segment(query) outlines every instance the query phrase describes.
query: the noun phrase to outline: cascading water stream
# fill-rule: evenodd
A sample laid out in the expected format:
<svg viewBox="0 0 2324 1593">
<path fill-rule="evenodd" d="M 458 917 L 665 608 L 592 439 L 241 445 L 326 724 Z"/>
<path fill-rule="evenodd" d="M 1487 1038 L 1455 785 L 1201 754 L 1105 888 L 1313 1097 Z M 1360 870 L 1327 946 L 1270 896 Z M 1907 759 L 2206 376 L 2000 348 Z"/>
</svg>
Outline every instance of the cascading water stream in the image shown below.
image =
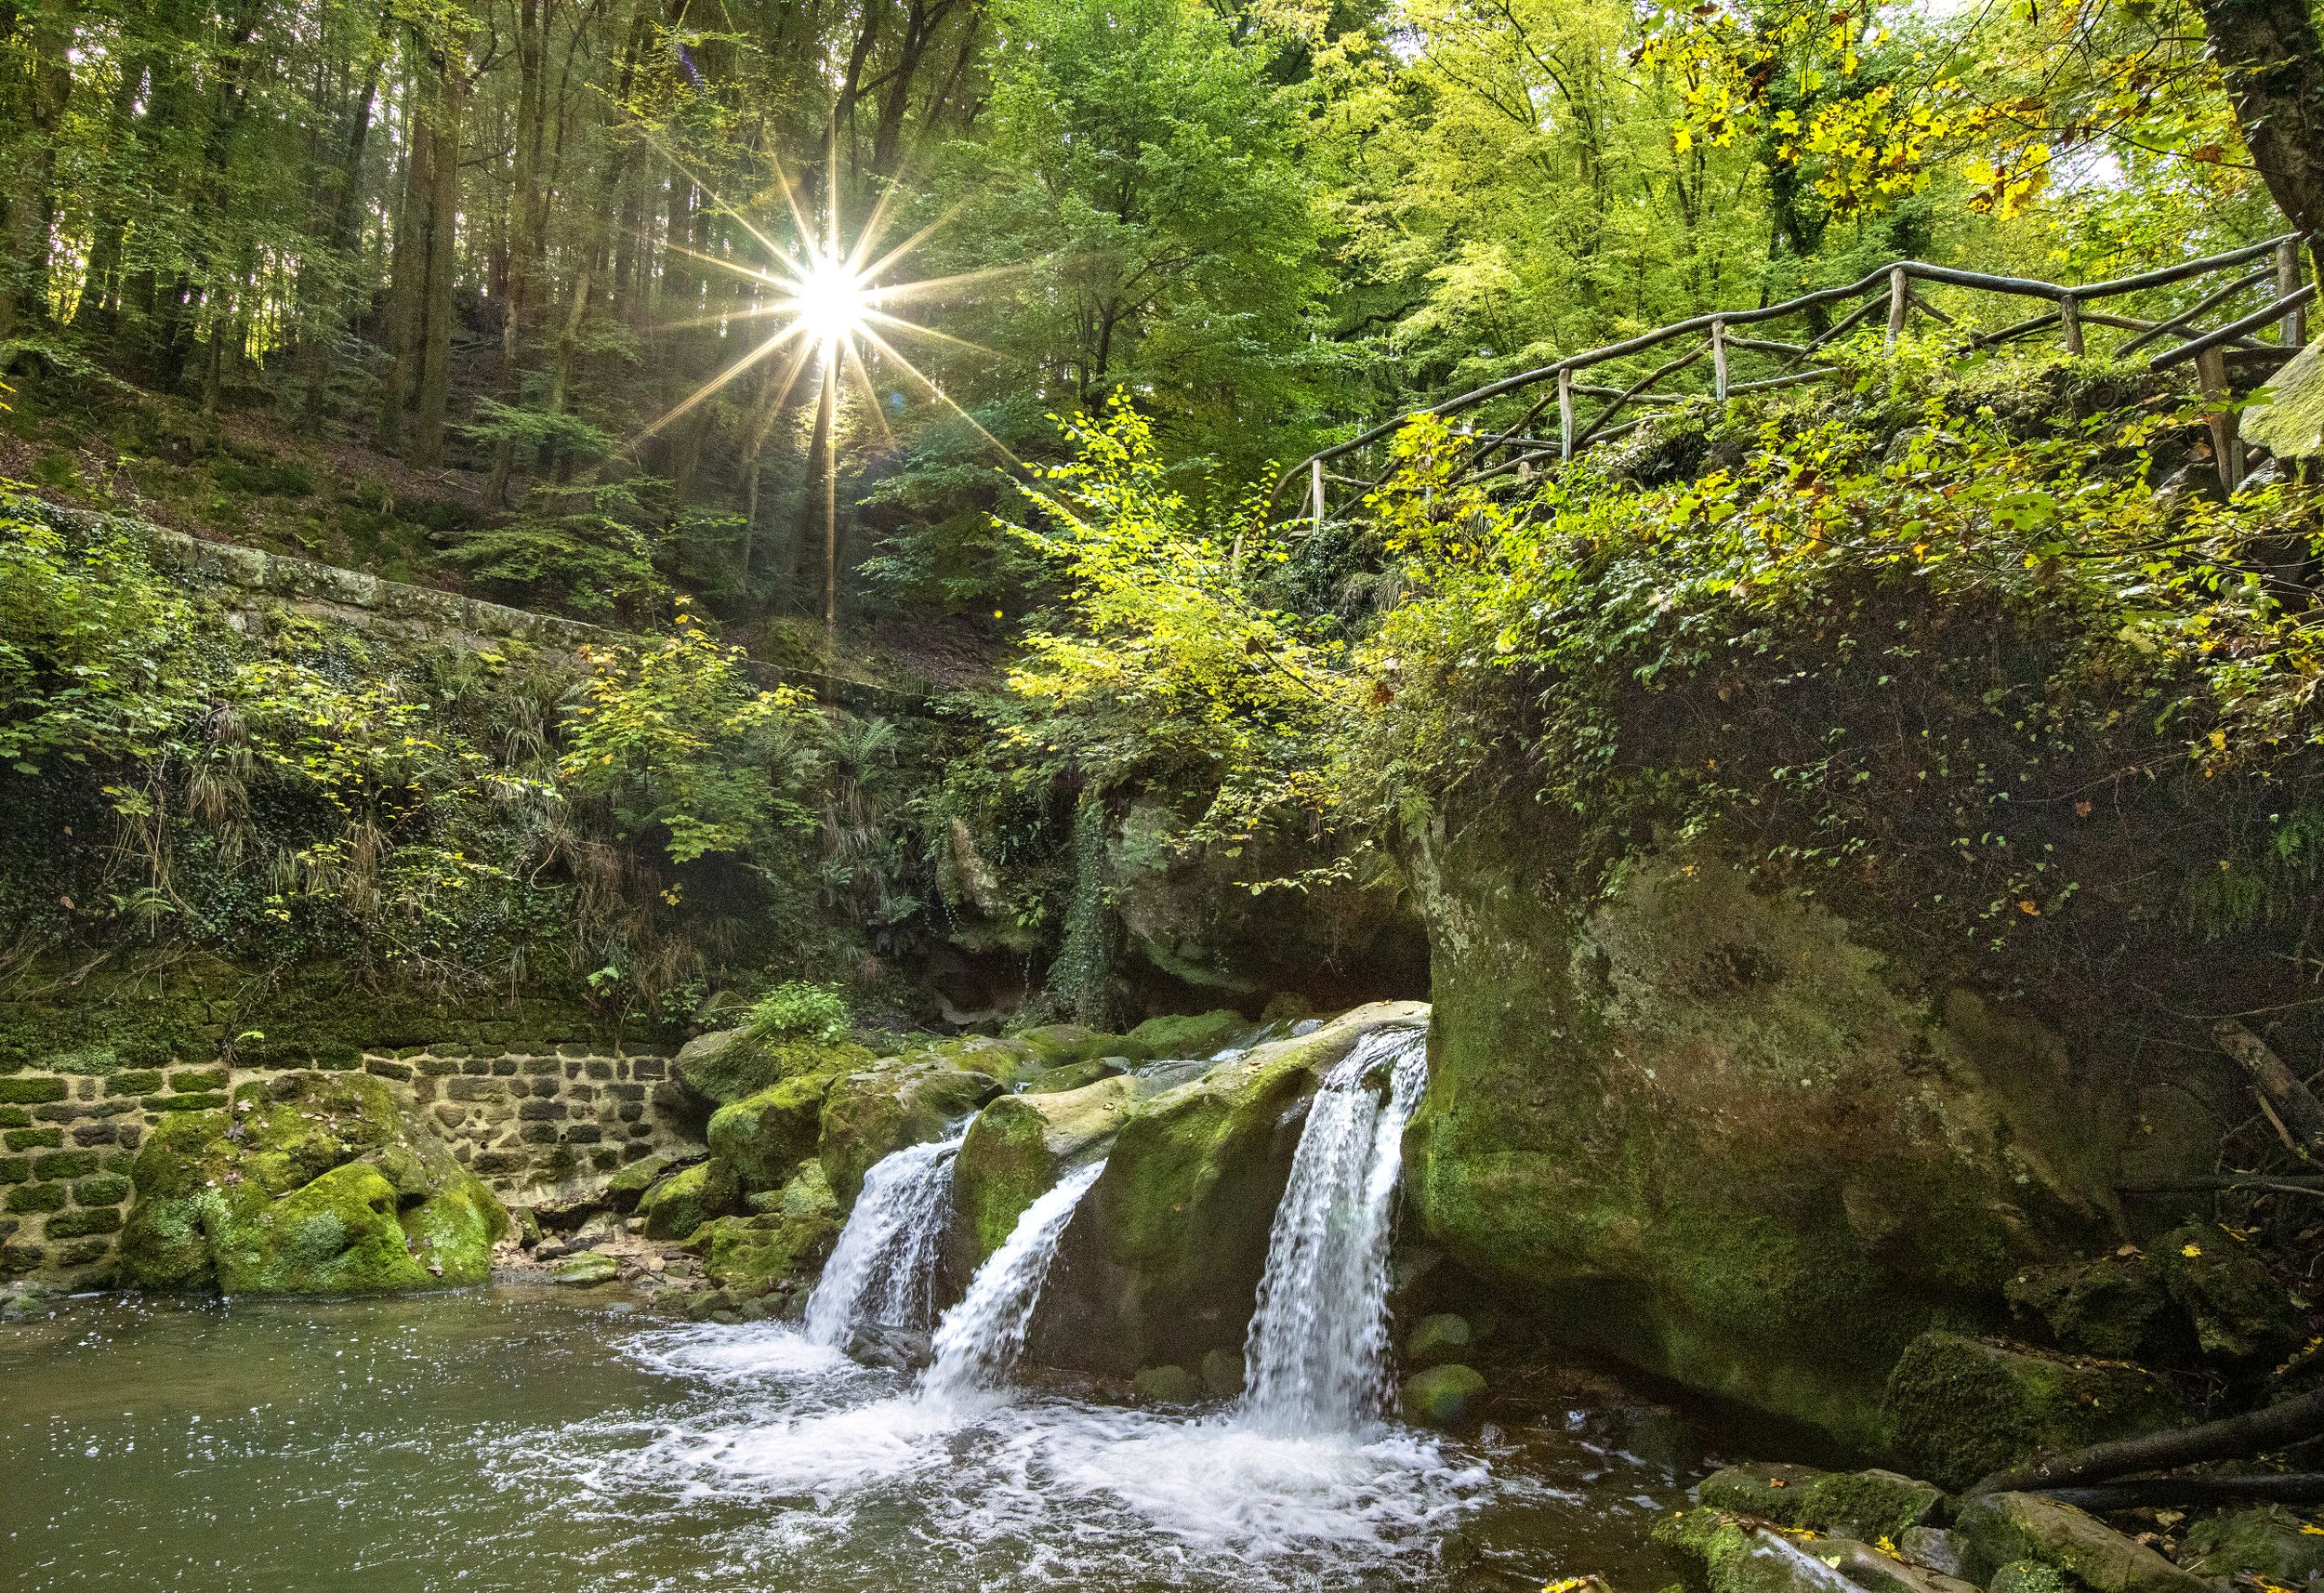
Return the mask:
<svg viewBox="0 0 2324 1593">
<path fill-rule="evenodd" d="M 1024 1210 L 1008 1239 L 979 1270 L 961 1301 L 946 1312 L 933 1337 L 934 1361 L 922 1384 L 923 1397 L 941 1403 L 999 1386 L 1021 1354 L 1052 1261 L 1073 1211 L 1104 1168 L 1103 1160 L 1071 1172 Z"/>
<path fill-rule="evenodd" d="M 802 1325 L 809 1339 L 832 1348 L 843 1347 L 852 1327 L 865 1321 L 913 1330 L 922 1330 L 933 1321 L 937 1260 L 949 1218 L 953 1165 L 965 1134 L 941 1141 L 909 1146 L 880 1160 L 867 1171 L 863 1189 L 807 1306 Z"/>
<path fill-rule="evenodd" d="M 1286 1191 L 1277 1210 L 1247 1347 L 1248 1383 L 1237 1418 L 1248 1427 L 1280 1433 L 1351 1432 L 1378 1418 L 1387 1402 L 1388 1263 L 1394 1192 L 1401 1169 L 1403 1131 L 1426 1083 L 1426 1030 L 1398 1026 L 1370 1033 L 1327 1074 L 1309 1111 Z"/>
</svg>

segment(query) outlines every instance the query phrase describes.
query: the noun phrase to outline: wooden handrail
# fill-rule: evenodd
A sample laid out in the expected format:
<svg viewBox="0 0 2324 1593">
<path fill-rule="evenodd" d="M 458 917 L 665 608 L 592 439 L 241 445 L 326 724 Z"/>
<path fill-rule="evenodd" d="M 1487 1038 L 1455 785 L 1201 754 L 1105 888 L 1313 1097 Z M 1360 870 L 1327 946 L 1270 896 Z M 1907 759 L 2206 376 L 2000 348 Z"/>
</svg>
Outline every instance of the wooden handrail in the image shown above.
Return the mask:
<svg viewBox="0 0 2324 1593">
<path fill-rule="evenodd" d="M 1831 374 L 1824 366 L 1752 381 L 1730 382 L 1727 363 L 1732 351 L 1755 351 L 1797 365 L 1884 308 L 1892 343 L 1914 310 L 1954 323 L 1911 288 L 1917 283 L 2045 300 L 2055 307 L 2027 320 L 1969 338 L 1969 348 L 1988 348 L 2054 326 L 2061 328 L 2069 353 L 2080 354 L 2086 327 L 2109 327 L 2139 334 L 2119 353 L 2179 332 L 2239 292 L 2274 279 L 2278 296 L 2259 310 L 2150 359 L 2155 370 L 2217 349 L 2279 354 L 2283 346 L 2253 342 L 2249 335 L 2276 322 L 2290 337 L 2303 326 L 2301 311 L 2317 295 L 2315 285 L 2299 286 L 2298 250 L 2310 235 L 2294 231 L 2209 257 L 2093 283 L 2071 285 L 1905 260 L 1885 265 L 1845 285 L 1816 290 L 1777 304 L 1707 312 L 1491 382 L 1378 425 L 1310 455 L 1278 480 L 1269 500 L 1270 511 L 1290 481 L 1386 439 L 1422 415 L 1446 418 L 1537 384 L 1555 385 L 1512 424 L 1469 442 L 1468 479 L 1484 479 L 1540 457 L 1529 429 L 1553 402 L 1560 408 L 1557 452 L 1560 462 L 1633 426 L 1610 427 L 1620 411 L 1635 402 L 1692 402 L 1694 395 L 1652 390 L 1661 378 L 1712 355 L 1714 400 L 1787 387 Z M 2223 286 L 2166 322 L 2151 323 L 2091 311 L 2092 303 L 2175 284 L 2272 256 L 2270 267 Z M 1706 333 L 1704 348 L 1670 360 L 1627 388 L 1576 382 L 1578 372 Z M 1850 313 L 1803 344 L 1739 336 L 1736 330 L 1854 300 L 1864 299 Z M 1607 400 L 1605 408 L 1585 427 L 1577 425 L 1573 399 L 1577 393 Z M 1511 445 L 1527 453 L 1486 469 L 1486 456 Z M 1319 495 L 1314 512 L 1319 522 L 1327 508 Z"/>
</svg>

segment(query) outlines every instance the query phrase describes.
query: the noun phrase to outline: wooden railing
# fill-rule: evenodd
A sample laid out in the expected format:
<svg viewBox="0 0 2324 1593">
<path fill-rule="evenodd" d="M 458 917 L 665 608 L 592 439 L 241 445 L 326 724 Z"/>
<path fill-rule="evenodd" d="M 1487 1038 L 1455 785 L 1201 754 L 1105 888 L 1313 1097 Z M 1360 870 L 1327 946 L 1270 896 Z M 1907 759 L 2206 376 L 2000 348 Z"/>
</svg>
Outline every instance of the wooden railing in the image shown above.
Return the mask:
<svg viewBox="0 0 2324 1593">
<path fill-rule="evenodd" d="M 2221 401 L 2210 418 L 2222 482 L 2230 491 L 2241 481 L 2245 451 L 2237 435 L 2229 362 L 2262 362 L 2269 370 L 2304 345 L 2305 309 L 2318 289 L 2303 280 L 2305 234 L 2293 233 L 2175 266 L 2096 283 L 2067 285 L 1906 261 L 1885 267 L 1855 283 L 1756 309 L 1710 312 L 1507 377 L 1373 428 L 1310 456 L 1276 481 L 1273 503 L 1303 477 L 1308 490 L 1303 519 L 1320 526 L 1393 473 L 1384 450 L 1397 431 L 1419 415 L 1470 417 L 1455 428 L 1466 448 L 1458 480 L 1473 481 L 1553 470 L 1590 449 L 1629 433 L 1676 405 L 1810 384 L 1839 373 L 1817 355 L 1884 309 L 1887 346 L 1893 349 L 1917 313 L 1956 331 L 1955 351 L 1963 356 L 2054 331 L 2067 354 L 2105 353 L 2119 359 L 2154 344 L 2178 339 L 2146 361 L 2156 371 L 2193 360 L 2204 392 Z M 1931 301 L 1937 290 L 2040 301 L 2047 307 L 2029 318 L 1977 331 L 1992 299 L 1957 298 L 1948 308 Z M 2274 290 L 2268 303 L 2202 331 L 2199 324 L 2262 285 Z M 2191 304 L 2147 303 L 2206 279 L 2227 278 Z M 1737 332 L 1794 319 L 1809 324 L 1790 341 Z M 1620 385 L 1580 382 L 1583 371 L 1626 364 Z M 1633 369 L 1640 357 L 1676 343 L 1682 349 L 1641 374 Z M 1486 419 L 1516 409 L 1514 396 L 1543 388 L 1512 418 Z M 1556 436 L 1534 435 L 1554 406 Z M 1597 401 L 1595 414 L 1583 416 L 1584 401 Z"/>
</svg>

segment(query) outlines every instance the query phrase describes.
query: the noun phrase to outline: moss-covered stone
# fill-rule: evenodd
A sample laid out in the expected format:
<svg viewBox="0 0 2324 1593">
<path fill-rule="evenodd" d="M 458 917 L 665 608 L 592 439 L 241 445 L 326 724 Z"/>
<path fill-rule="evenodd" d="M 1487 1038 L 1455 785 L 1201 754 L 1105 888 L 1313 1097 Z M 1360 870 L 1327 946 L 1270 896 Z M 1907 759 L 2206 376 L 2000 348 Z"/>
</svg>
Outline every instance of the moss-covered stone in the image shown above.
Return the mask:
<svg viewBox="0 0 2324 1593">
<path fill-rule="evenodd" d="M 655 1154 L 643 1157 L 622 1167 L 608 1179 L 604 1191 L 605 1199 L 616 1213 L 626 1215 L 635 1211 L 642 1196 L 668 1169 L 671 1164 L 667 1156 Z"/>
<path fill-rule="evenodd" d="M 1885 1550 L 1842 1535 L 1780 1530 L 1709 1506 L 1663 1518 L 1653 1530 L 1656 1540 L 1700 1558 L 1711 1593 L 1977 1593 L 1974 1585 L 1913 1563 Z"/>
<path fill-rule="evenodd" d="M 705 1224 L 689 1241 L 689 1247 L 704 1256 L 706 1274 L 715 1285 L 738 1298 L 755 1298 L 788 1286 L 797 1291 L 828 1255 L 839 1232 L 838 1211 L 816 1164 L 809 1163 L 785 1190 L 785 1199 L 774 1211 L 747 1217 L 727 1216 Z"/>
<path fill-rule="evenodd" d="M 66 1206 L 68 1199 L 68 1187 L 61 1184 L 38 1184 L 25 1183 L 10 1188 L 6 1200 L 6 1209 L 12 1214 L 31 1214 L 60 1211 Z"/>
<path fill-rule="evenodd" d="M 2290 1299 L 2244 1244 L 2214 1224 L 2191 1224 L 2160 1237 L 2149 1247 L 2172 1301 L 2185 1313 L 2203 1353 L 2238 1361 L 2278 1354 L 2290 1347 L 2296 1334 L 2297 1317 Z"/>
<path fill-rule="evenodd" d="M 905 1146 L 944 1139 L 953 1127 L 998 1094 L 1003 1085 L 999 1076 L 954 1068 L 950 1055 L 934 1058 L 923 1051 L 907 1058 L 889 1058 L 835 1080 L 825 1100 L 816 1147 L 834 1191 L 843 1204 L 852 1205 L 869 1166 Z"/>
<path fill-rule="evenodd" d="M 32 1077 L 0 1077 L 0 1102 L 18 1104 L 35 1104 L 64 1099 L 67 1092 L 65 1081 L 59 1078 L 35 1076 Z"/>
<path fill-rule="evenodd" d="M 705 1034 L 686 1043 L 670 1064 L 671 1079 L 706 1112 L 742 1100 L 793 1077 L 819 1073 L 826 1075 L 863 1067 L 873 1060 L 870 1050 L 849 1040 L 828 1045 L 807 1039 L 765 1036 L 745 1028 Z"/>
<path fill-rule="evenodd" d="M 2040 1320 L 2060 1347 L 2073 1353 L 2124 1359 L 2134 1358 L 2148 1347 L 2166 1320 L 2170 1303 L 2159 1267 L 2147 1253 L 2125 1246 L 2127 1253 L 2111 1254 L 2093 1261 L 2032 1269 L 2012 1280 L 2006 1290 L 2011 1304 L 2021 1315 Z"/>
<path fill-rule="evenodd" d="M 1092 1060 L 1119 1046 L 1118 1038 L 1075 1024 L 1058 1023 L 1019 1030 L 1006 1038 L 1030 1052 L 1034 1065 L 1039 1069 L 1050 1069 Z"/>
<path fill-rule="evenodd" d="M 1026 1077 L 1020 1088 L 1023 1094 L 1057 1094 L 1078 1089 L 1105 1078 L 1128 1072 L 1128 1060 L 1120 1058 L 1101 1058 L 1044 1069 Z"/>
<path fill-rule="evenodd" d="M 49 1240 L 85 1237 L 117 1232 L 123 1225 L 121 1212 L 110 1206 L 62 1211 L 48 1218 L 43 1228 L 43 1238 Z"/>
<path fill-rule="evenodd" d="M 1127 1376 L 1143 1364 L 1186 1363 L 1210 1349 L 1238 1349 L 1250 1317 L 1270 1231 L 1302 1126 L 1301 1104 L 1327 1072 L 1367 1033 L 1425 1020 L 1428 1008 L 1418 1003 L 1379 1003 L 1352 1010 L 1306 1036 L 1269 1043 L 1129 1106 L 1099 1178 L 1065 1231 L 1036 1326 L 1033 1351 L 1041 1361 Z"/>
<path fill-rule="evenodd" d="M 1117 1074 L 1066 1092 L 1000 1096 L 984 1108 L 971 1125 L 954 1168 L 951 1267 L 962 1282 L 1006 1241 L 1023 1211 L 1054 1184 L 1067 1167 L 1085 1159 L 1118 1130 L 1139 1092 L 1136 1079 Z"/>
<path fill-rule="evenodd" d="M 1811 1424 L 1867 1453 L 1882 1446 L 1881 1392 L 1897 1355 L 1934 1320 L 1998 1320 L 2005 1282 L 2026 1270 L 2098 1247 L 2124 1147 L 2137 1138 L 2132 1099 L 2099 1088 L 2053 1033 L 1965 990 L 1921 986 L 1818 905 L 1753 890 L 1747 875 L 1707 851 L 1631 859 L 1603 888 L 1569 866 L 1580 841 L 1531 808 L 1418 836 L 1407 862 L 1431 918 L 1435 995 L 1430 1087 L 1408 1137 L 1407 1189 L 1431 1239 L 1564 1336 L 1689 1386 Z"/>
<path fill-rule="evenodd" d="M 1122 1054 L 1157 1060 L 1198 1060 L 1208 1058 L 1239 1039 L 1253 1026 L 1240 1012 L 1223 1008 L 1193 1015 L 1156 1016 L 1139 1023 L 1129 1033 Z"/>
<path fill-rule="evenodd" d="M 1199 1369 L 1204 1391 L 1214 1399 L 1230 1399 L 1243 1394 L 1247 1382 L 1247 1366 L 1245 1357 L 1239 1353 L 1215 1349 L 1203 1355 Z"/>
<path fill-rule="evenodd" d="M 559 1284 L 573 1287 L 592 1287 L 614 1282 L 619 1276 L 619 1264 L 614 1257 L 602 1251 L 589 1251 L 555 1263 L 550 1268 L 551 1280 Z"/>
<path fill-rule="evenodd" d="M 1989 1593 L 2076 1593 L 2076 1585 L 2056 1568 L 2035 1560 L 2016 1560 L 2002 1566 L 1992 1574 L 1987 1586 Z"/>
<path fill-rule="evenodd" d="M 1942 1491 L 1928 1483 L 1883 1469 L 1838 1474 L 1806 1467 L 1763 1463 L 1748 1463 L 1721 1469 L 1699 1484 L 1702 1504 L 1729 1512 L 1866 1541 L 1892 1538 L 1925 1522 L 1945 1504 Z"/>
<path fill-rule="evenodd" d="M 2181 1568 L 2199 1577 L 2240 1582 L 2251 1576 L 2291 1587 L 2312 1586 L 2324 1579 L 2324 1529 L 2280 1506 L 2209 1516 L 2187 1529 L 2178 1560 Z"/>
<path fill-rule="evenodd" d="M 733 1170 L 715 1156 L 667 1176 L 649 1189 L 636 1206 L 647 1237 L 665 1240 L 686 1240 L 706 1221 L 739 1210 L 744 1194 Z"/>
<path fill-rule="evenodd" d="M 3 1141 L 8 1151 L 15 1152 L 37 1149 L 60 1147 L 62 1143 L 62 1129 L 56 1127 L 24 1127 L 7 1131 Z"/>
<path fill-rule="evenodd" d="M 122 1233 L 124 1279 L 138 1287 L 175 1290 L 215 1287 L 228 1294 L 363 1294 L 472 1284 L 489 1276 L 491 1245 L 509 1228 L 507 1215 L 492 1193 L 422 1127 L 404 1120 L 384 1086 L 364 1074 L 286 1073 L 235 1091 L 232 1111 L 191 1112 L 166 1119 L 146 1139 L 132 1167 L 135 1203 Z"/>
<path fill-rule="evenodd" d="M 1487 1381 L 1476 1370 L 1457 1363 L 1447 1363 L 1422 1370 L 1405 1379 L 1399 1392 L 1399 1404 L 1406 1419 L 1420 1425 L 1444 1429 L 1459 1429 L 1473 1424 L 1480 1414 Z"/>
<path fill-rule="evenodd" d="M 778 1189 L 800 1160 L 816 1152 L 823 1106 L 835 1075 L 827 1072 L 796 1074 L 720 1109 L 708 1121 L 706 1137 L 709 1149 L 733 1168 L 746 1191 Z"/>
<path fill-rule="evenodd" d="M 2066 1573 L 2096 1593 L 2199 1593 L 2209 1585 L 2148 1548 L 2074 1507 L 2037 1494 L 2001 1494 L 1976 1497 L 1962 1506 L 1955 1529 L 1964 1547 L 1964 1568 L 1973 1577 L 1988 1578 L 2001 1566 L 2030 1560 Z"/>
<path fill-rule="evenodd" d="M 1915 1341 L 1895 1368 L 1884 1401 L 1894 1449 L 1907 1467 L 1948 1486 L 1961 1487 L 1993 1472 L 2014 1468 L 2037 1457 L 2175 1425 L 2183 1414 L 2165 1384 L 2146 1369 L 2121 1363 L 2049 1356 L 1955 1334 L 1929 1333 Z"/>
<path fill-rule="evenodd" d="M 1439 1313 L 1421 1318 L 1406 1338 L 1404 1363 L 1415 1369 L 1460 1359 L 1470 1348 L 1472 1336 L 1471 1325 L 1465 1318 L 1452 1313 Z"/>
<path fill-rule="evenodd" d="M 1134 1398 L 1142 1404 L 1184 1405 L 1195 1403 L 1202 1398 L 1203 1389 L 1199 1377 L 1186 1368 L 1176 1365 L 1142 1367 L 1132 1377 Z"/>
</svg>

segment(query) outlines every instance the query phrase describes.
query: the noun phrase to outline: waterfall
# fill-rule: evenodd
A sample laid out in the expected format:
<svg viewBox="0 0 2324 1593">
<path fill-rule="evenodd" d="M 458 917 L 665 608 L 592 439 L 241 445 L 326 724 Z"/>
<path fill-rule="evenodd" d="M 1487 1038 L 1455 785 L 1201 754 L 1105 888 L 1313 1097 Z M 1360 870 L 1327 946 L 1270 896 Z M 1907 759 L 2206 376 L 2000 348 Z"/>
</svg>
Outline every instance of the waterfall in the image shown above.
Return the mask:
<svg viewBox="0 0 2324 1593">
<path fill-rule="evenodd" d="M 1002 1245 L 979 1270 L 961 1301 L 945 1314 L 933 1337 L 934 1361 L 922 1386 L 926 1396 L 944 1402 L 1000 1384 L 1022 1351 L 1046 1278 L 1065 1228 L 1078 1202 L 1096 1180 L 1105 1165 L 1103 1160 L 1071 1172 L 1027 1207 Z"/>
<path fill-rule="evenodd" d="M 1248 1380 L 1240 1413 L 1246 1426 L 1285 1432 L 1348 1431 L 1378 1417 L 1386 1401 L 1388 1256 L 1393 1197 L 1401 1167 L 1403 1130 L 1426 1082 L 1425 1029 L 1394 1027 L 1371 1032 L 1327 1074 L 1311 1106 L 1285 1194 L 1277 1210 L 1247 1347 Z"/>
<path fill-rule="evenodd" d="M 918 1331 L 932 1321 L 938 1255 L 949 1218 L 952 1169 L 965 1134 L 941 1141 L 913 1145 L 891 1154 L 870 1167 L 856 1203 L 806 1307 L 803 1326 L 811 1340 L 836 1348 L 845 1345 L 852 1325 L 867 1321 Z"/>
</svg>

